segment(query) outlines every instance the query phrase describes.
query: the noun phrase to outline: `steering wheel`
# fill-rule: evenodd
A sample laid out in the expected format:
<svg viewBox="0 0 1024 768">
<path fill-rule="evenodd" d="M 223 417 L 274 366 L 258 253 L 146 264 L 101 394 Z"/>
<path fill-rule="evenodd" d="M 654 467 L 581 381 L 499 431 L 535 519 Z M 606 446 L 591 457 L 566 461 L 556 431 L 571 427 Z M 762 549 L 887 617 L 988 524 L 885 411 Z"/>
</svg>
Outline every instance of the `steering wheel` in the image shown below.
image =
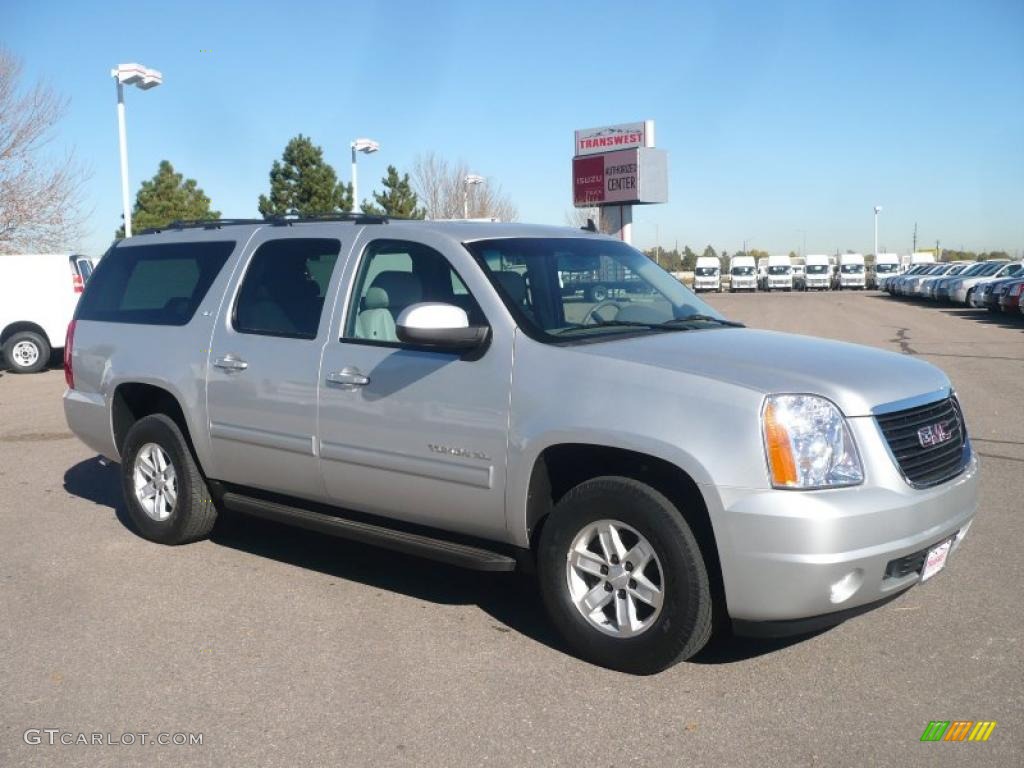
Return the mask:
<svg viewBox="0 0 1024 768">
<path fill-rule="evenodd" d="M 596 324 L 595 317 L 599 315 L 599 310 L 609 307 L 612 307 L 616 309 L 616 317 L 621 309 L 618 304 L 612 300 L 605 300 L 593 306 L 584 317 L 581 324 L 584 325 Z M 609 318 L 610 320 L 615 318 Z"/>
</svg>

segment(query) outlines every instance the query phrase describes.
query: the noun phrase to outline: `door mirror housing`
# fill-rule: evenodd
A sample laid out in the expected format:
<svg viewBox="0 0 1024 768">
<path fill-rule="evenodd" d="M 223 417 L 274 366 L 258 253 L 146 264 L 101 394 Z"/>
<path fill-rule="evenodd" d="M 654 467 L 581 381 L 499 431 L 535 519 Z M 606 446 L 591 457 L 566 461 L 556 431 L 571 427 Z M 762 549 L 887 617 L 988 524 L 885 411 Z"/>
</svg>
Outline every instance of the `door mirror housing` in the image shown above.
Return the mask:
<svg viewBox="0 0 1024 768">
<path fill-rule="evenodd" d="M 459 307 L 445 303 L 425 302 L 411 305 L 401 312 L 396 322 L 396 332 L 400 341 L 407 344 L 453 350 L 469 350 L 480 346 L 487 340 L 489 326 L 471 326 L 466 312 Z"/>
</svg>

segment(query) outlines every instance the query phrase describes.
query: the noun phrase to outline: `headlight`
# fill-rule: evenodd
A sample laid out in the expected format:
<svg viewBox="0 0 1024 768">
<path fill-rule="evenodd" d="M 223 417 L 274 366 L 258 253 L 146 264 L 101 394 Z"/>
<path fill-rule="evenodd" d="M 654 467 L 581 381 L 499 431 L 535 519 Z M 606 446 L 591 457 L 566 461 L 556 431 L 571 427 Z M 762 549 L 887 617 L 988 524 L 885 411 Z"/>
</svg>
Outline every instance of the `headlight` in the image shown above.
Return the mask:
<svg viewBox="0 0 1024 768">
<path fill-rule="evenodd" d="M 763 436 L 772 485 L 777 488 L 808 489 L 855 485 L 863 482 L 863 469 L 851 434 L 845 419 L 839 410 L 831 401 L 816 395 L 770 395 L 765 402 L 762 417 Z"/>
</svg>

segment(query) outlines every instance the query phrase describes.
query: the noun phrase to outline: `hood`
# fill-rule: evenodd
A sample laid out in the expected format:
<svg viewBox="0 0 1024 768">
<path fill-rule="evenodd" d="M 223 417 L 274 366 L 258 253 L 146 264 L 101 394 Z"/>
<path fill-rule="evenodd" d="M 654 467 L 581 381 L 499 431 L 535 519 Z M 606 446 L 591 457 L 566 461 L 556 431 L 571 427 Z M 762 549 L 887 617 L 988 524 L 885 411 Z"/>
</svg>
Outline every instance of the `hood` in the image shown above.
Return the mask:
<svg viewBox="0 0 1024 768">
<path fill-rule="evenodd" d="M 847 417 L 868 416 L 877 406 L 934 394 L 936 400 L 949 394 L 950 383 L 945 374 L 933 365 L 913 357 L 864 346 L 811 337 L 742 328 L 721 328 L 704 330 L 660 333 L 574 347 L 576 352 L 634 363 L 669 371 L 675 371 L 739 386 L 763 393 L 804 393 L 821 395 L 835 402 Z"/>
</svg>

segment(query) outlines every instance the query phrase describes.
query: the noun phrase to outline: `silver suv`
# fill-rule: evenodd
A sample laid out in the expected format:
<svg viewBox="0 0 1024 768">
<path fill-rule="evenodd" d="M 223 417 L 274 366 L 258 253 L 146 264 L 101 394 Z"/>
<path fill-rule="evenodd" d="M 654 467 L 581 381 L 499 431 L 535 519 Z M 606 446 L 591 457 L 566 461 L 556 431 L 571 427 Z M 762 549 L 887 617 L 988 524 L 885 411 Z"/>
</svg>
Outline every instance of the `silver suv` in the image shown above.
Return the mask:
<svg viewBox="0 0 1024 768">
<path fill-rule="evenodd" d="M 749 635 L 798 633 L 837 623 L 933 576 L 964 537 L 976 508 L 978 469 L 956 397 L 942 371 L 918 359 L 849 344 L 745 328 L 726 319 L 635 249 L 597 233 L 562 228 L 478 222 L 410 222 L 354 214 L 333 219 L 181 223 L 120 242 L 103 258 L 85 290 L 67 338 L 65 411 L 70 428 L 91 448 L 120 464 L 130 518 L 143 537 L 170 545 L 196 540 L 210 532 L 220 508 L 242 512 L 483 571 L 534 570 L 550 617 L 575 653 L 602 665 L 636 673 L 651 673 L 699 652 L 720 622 Z M 635 276 L 597 302 L 588 290 L 564 291 L 561 274 Z"/>
</svg>

